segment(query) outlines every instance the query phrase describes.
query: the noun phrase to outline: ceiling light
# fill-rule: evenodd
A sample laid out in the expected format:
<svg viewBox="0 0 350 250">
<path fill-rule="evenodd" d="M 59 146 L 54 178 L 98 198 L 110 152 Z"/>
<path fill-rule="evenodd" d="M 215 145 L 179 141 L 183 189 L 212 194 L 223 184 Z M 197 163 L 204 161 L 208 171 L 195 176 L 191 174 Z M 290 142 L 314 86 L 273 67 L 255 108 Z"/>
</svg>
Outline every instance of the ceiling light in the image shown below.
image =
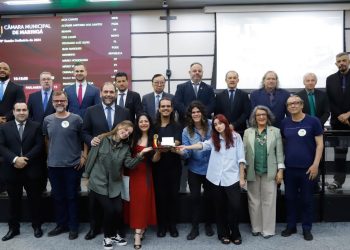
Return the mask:
<svg viewBox="0 0 350 250">
<path fill-rule="evenodd" d="M 41 4 L 50 4 L 51 2 L 51 0 L 11 0 L 3 2 L 8 5 L 24 5 Z"/>
</svg>

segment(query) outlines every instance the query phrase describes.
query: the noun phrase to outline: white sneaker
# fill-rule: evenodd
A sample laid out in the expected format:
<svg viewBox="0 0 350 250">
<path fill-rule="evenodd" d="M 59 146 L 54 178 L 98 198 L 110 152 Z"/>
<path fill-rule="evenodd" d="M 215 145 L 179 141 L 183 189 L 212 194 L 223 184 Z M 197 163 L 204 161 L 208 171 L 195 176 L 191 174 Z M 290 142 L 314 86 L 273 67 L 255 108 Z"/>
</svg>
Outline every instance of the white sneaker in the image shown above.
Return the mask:
<svg viewBox="0 0 350 250">
<path fill-rule="evenodd" d="M 104 237 L 103 242 L 104 249 L 108 250 L 112 250 L 113 248 L 113 240 L 110 238 L 105 238 Z"/>
<path fill-rule="evenodd" d="M 111 237 L 111 240 L 119 246 L 123 246 L 127 245 L 127 241 L 118 234 L 116 234 L 116 236 Z"/>
</svg>

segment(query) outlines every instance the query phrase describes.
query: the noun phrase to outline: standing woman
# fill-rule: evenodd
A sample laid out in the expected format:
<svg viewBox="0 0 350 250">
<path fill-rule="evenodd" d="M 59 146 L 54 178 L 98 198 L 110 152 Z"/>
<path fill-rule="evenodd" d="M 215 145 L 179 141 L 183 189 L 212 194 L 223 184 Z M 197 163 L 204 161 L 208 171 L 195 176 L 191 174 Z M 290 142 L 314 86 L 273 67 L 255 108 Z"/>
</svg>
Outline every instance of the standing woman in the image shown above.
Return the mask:
<svg viewBox="0 0 350 250">
<path fill-rule="evenodd" d="M 134 241 L 134 249 L 141 249 L 141 241 L 144 237 L 145 229 L 150 225 L 156 225 L 157 222 L 156 217 L 155 196 L 154 191 L 152 171 L 152 161 L 153 153 L 147 153 L 142 161 L 133 169 L 127 170 L 130 177 L 129 190 L 130 188 L 129 217 L 129 226 L 135 230 Z M 133 154 L 136 155 L 146 148 L 152 146 L 153 136 L 153 128 L 150 116 L 145 113 L 141 113 L 136 118 L 136 127 L 134 132 L 133 147 Z"/>
<path fill-rule="evenodd" d="M 99 136 L 101 142 L 97 147 L 92 147 L 87 159 L 86 168 L 86 172 L 89 179 L 88 187 L 89 191 L 89 200 L 93 199 L 99 203 L 103 210 L 104 214 L 103 222 L 104 234 L 104 242 L 103 240 L 104 249 L 113 249 L 113 245 L 114 241 L 118 245 L 126 245 L 126 241 L 121 242 L 120 237 L 116 232 L 116 228 L 120 228 L 115 224 L 120 224 L 122 221 L 121 215 L 122 207 L 121 195 L 122 183 L 122 167 L 133 168 L 142 160 L 144 154 L 152 150 L 152 147 L 146 147 L 133 158 L 131 156 L 130 147 L 128 143 L 129 136 L 133 130 L 133 124 L 129 121 L 123 121 L 116 126 L 113 130 Z M 113 219 L 117 217 L 117 222 Z M 92 210 L 89 214 L 93 214 Z"/>
<path fill-rule="evenodd" d="M 205 232 L 207 236 L 211 236 L 214 234 L 210 222 L 211 212 L 210 210 L 212 202 L 209 197 L 209 183 L 206 176 L 210 154 L 210 151 L 205 151 L 183 150 L 183 158 L 187 160 L 188 176 L 188 182 L 190 191 L 192 216 L 192 228 L 190 232 L 187 236 L 187 240 L 194 240 L 199 234 L 200 199 L 202 184 L 204 191 L 204 209 L 206 221 L 205 226 Z M 193 101 L 188 107 L 186 116 L 187 120 L 187 127 L 185 127 L 182 133 L 182 141 L 183 145 L 190 145 L 210 139 L 211 133 L 211 122 L 207 119 L 204 105 L 198 101 Z"/>
<path fill-rule="evenodd" d="M 193 149 L 211 150 L 211 152 L 206 177 L 210 183 L 210 187 L 216 210 L 216 218 L 218 238 L 224 244 L 229 244 L 231 240 L 234 244 L 238 245 L 242 243 L 242 239 L 239 229 L 239 222 L 240 196 L 241 189 L 245 184 L 244 173 L 245 163 L 244 148 L 242 140 L 239 134 L 230 129 L 228 121 L 225 116 L 219 114 L 214 117 L 212 125 L 212 134 L 210 139 L 193 145 L 179 147 L 180 151 Z"/>
<path fill-rule="evenodd" d="M 250 117 L 250 123 L 251 127 L 246 130 L 243 138 L 247 163 L 246 169 L 247 173 L 248 204 L 253 236 L 257 236 L 261 234 L 266 239 L 275 235 L 276 211 L 277 184 L 281 183 L 283 179 L 284 159 L 282 141 L 280 131 L 278 128 L 271 126 L 273 119 L 273 114 L 267 106 L 257 105 L 254 109 Z"/>
</svg>

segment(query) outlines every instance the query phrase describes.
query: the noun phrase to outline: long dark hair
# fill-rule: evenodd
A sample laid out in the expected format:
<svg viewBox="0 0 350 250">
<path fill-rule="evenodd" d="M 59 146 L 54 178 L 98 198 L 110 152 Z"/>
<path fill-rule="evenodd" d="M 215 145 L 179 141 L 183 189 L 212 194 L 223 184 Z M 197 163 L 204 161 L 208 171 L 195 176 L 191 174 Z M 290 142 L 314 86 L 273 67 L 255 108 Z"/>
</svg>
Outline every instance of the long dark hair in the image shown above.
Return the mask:
<svg viewBox="0 0 350 250">
<path fill-rule="evenodd" d="M 208 120 L 206 116 L 206 112 L 205 107 L 200 101 L 192 101 L 187 110 L 186 117 L 186 121 L 188 130 L 190 137 L 193 137 L 194 135 L 195 126 L 194 122 L 192 118 L 192 111 L 194 108 L 198 108 L 200 112 L 202 117 L 200 122 L 204 132 L 207 134 L 209 128 L 208 125 Z"/>
<path fill-rule="evenodd" d="M 220 114 L 218 114 L 213 118 L 212 127 L 212 140 L 214 145 L 215 151 L 220 151 L 220 134 L 215 128 L 215 121 L 216 119 L 225 124 L 224 137 L 226 148 L 227 149 L 234 146 L 234 142 L 231 128 L 229 127 L 229 123 L 227 119 L 224 115 Z"/>
<path fill-rule="evenodd" d="M 132 147 L 134 148 L 137 144 L 137 143 L 142 136 L 142 132 L 138 124 L 142 116 L 144 116 L 148 119 L 150 126 L 148 132 L 147 130 L 148 139 L 147 146 L 152 146 L 153 137 L 154 131 L 153 124 L 151 118 L 148 114 L 143 112 L 137 115 L 134 128 L 133 139 L 133 143 Z"/>
</svg>

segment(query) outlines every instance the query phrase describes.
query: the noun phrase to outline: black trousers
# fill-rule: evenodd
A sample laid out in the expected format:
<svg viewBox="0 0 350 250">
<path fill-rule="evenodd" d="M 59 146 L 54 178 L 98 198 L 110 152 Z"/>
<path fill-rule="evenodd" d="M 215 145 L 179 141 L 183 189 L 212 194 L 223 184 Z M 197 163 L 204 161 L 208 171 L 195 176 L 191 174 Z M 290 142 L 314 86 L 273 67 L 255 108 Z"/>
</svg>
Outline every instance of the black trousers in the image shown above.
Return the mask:
<svg viewBox="0 0 350 250">
<path fill-rule="evenodd" d="M 94 207 L 96 203 L 102 208 L 103 212 L 103 220 L 104 236 L 109 238 L 116 235 L 117 228 L 118 230 L 122 222 L 122 201 L 120 195 L 114 198 L 110 198 L 106 195 L 102 195 L 90 190 L 88 195 L 89 199 L 90 220 L 95 221 Z M 90 227 L 93 228 L 93 226 Z"/>
<path fill-rule="evenodd" d="M 15 180 L 7 180 L 6 182 L 7 190 L 10 202 L 9 211 L 10 216 L 8 224 L 9 224 L 9 228 L 15 229 L 19 229 L 20 225 L 19 223 L 20 221 L 22 209 L 21 208 L 22 203 L 23 187 L 26 191 L 29 202 L 32 219 L 32 224 L 33 228 L 41 226 L 42 221 L 41 220 L 41 186 L 40 179 L 33 179 L 29 178 L 23 173 L 18 173 Z"/>
<path fill-rule="evenodd" d="M 201 204 L 200 200 L 201 196 L 201 188 L 203 185 L 204 193 L 203 192 L 204 200 L 203 209 L 204 211 L 204 216 L 206 224 L 210 224 L 210 220 L 212 212 L 214 211 L 213 209 L 212 202 L 210 199 L 210 185 L 208 180 L 207 180 L 205 175 L 201 175 L 194 173 L 189 170 L 188 171 L 188 181 L 190 192 L 191 205 L 192 213 L 192 226 L 194 227 L 198 227 L 199 222 L 200 218 Z"/>
<path fill-rule="evenodd" d="M 215 205 L 215 209 L 216 219 L 218 238 L 220 239 L 223 237 L 231 237 L 233 240 L 240 236 L 239 227 L 239 221 L 240 199 L 241 195 L 239 182 L 237 182 L 230 186 L 217 186 L 211 183 L 210 184 L 212 191 L 212 198 Z"/>
</svg>

